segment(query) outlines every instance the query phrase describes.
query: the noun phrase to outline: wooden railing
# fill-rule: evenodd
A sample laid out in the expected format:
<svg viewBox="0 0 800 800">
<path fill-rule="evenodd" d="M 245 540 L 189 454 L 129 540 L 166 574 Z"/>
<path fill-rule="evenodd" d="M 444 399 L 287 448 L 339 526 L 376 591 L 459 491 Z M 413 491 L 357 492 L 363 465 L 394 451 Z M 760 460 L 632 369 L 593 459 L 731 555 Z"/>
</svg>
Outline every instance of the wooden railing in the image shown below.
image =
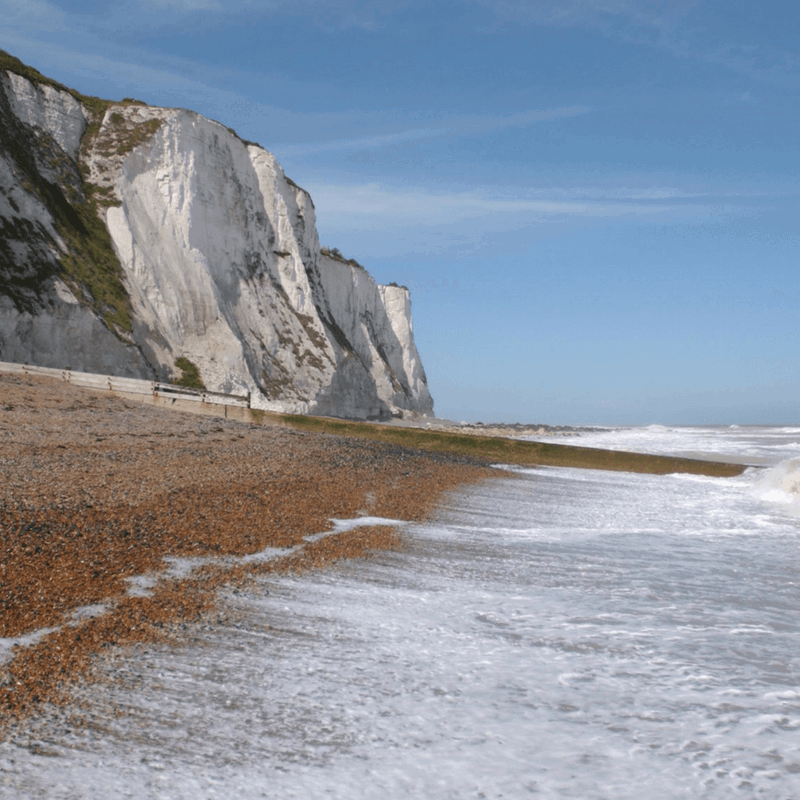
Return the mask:
<svg viewBox="0 0 800 800">
<path fill-rule="evenodd" d="M 69 370 L 27 365 L 0 361 L 0 372 L 37 375 L 59 379 L 79 387 L 115 392 L 146 395 L 212 404 L 250 408 L 250 393 L 243 395 L 226 394 L 194 389 L 176 385 L 146 380 L 103 375 Z"/>
</svg>

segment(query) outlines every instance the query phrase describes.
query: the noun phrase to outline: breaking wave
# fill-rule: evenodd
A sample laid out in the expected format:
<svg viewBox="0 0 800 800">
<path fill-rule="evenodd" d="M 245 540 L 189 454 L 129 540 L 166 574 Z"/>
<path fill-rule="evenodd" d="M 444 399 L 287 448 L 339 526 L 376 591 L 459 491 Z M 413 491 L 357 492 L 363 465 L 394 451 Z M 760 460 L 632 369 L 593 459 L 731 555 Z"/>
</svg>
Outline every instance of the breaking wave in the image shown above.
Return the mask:
<svg viewBox="0 0 800 800">
<path fill-rule="evenodd" d="M 761 499 L 766 501 L 794 505 L 800 512 L 800 458 L 792 458 L 783 461 L 766 471 L 753 487 L 754 494 Z"/>
</svg>

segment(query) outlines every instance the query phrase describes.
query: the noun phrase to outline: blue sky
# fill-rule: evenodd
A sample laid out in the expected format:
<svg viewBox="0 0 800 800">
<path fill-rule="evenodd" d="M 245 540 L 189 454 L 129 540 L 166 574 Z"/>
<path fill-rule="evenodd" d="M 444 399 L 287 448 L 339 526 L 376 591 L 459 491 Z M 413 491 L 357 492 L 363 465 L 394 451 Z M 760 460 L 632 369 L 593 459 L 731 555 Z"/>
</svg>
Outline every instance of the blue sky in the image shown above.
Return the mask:
<svg viewBox="0 0 800 800">
<path fill-rule="evenodd" d="M 0 46 L 58 80 L 89 94 L 115 99 L 132 96 L 154 104 L 190 108 L 225 123 L 275 153 L 289 176 L 312 193 L 321 242 L 363 262 L 378 281 L 406 284 L 412 291 L 415 333 L 439 416 L 460 420 L 584 423 L 800 423 L 800 369 L 797 316 L 800 294 L 800 107 L 800 7 L 795 3 L 687 0 L 428 0 L 141 0 L 137 2 L 68 0 L 0 0 Z"/>
</svg>

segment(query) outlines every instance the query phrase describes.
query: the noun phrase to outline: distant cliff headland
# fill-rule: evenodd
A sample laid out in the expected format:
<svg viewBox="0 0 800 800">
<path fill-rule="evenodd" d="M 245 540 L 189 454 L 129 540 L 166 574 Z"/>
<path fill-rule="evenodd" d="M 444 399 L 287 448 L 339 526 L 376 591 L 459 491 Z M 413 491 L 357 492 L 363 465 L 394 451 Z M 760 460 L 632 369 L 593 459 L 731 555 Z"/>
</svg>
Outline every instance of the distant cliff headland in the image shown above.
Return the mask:
<svg viewBox="0 0 800 800">
<path fill-rule="evenodd" d="M 152 107 L 131 98 L 116 102 L 87 97 L 44 76 L 0 50 L 0 360 L 158 380 L 193 379 L 213 392 L 250 392 L 253 407 L 277 411 L 376 419 L 433 414 L 433 403 L 413 337 L 409 293 L 404 286 L 377 284 L 359 263 L 319 244 L 312 198 L 285 175 L 273 155 L 223 125 L 186 110 Z"/>
</svg>

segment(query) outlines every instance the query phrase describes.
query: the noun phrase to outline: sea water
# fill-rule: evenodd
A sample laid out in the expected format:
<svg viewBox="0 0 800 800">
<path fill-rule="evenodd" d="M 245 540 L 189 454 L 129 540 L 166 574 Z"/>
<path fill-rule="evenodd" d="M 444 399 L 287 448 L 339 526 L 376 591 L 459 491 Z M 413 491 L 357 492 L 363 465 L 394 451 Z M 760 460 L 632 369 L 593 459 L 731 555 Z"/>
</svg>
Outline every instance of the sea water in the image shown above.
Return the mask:
<svg viewBox="0 0 800 800">
<path fill-rule="evenodd" d="M 0 745 L 0 797 L 91 798 L 555 798 L 660 800 L 747 797 L 793 800 L 800 797 L 800 460 L 800 428 L 664 428 L 652 427 L 588 433 L 570 443 L 735 460 L 762 465 L 733 480 L 681 475 L 656 476 L 555 468 L 527 469 L 450 494 L 430 523 L 405 526 L 411 549 L 309 575 L 266 579 L 250 592 L 225 595 L 221 606 L 232 623 L 207 626 L 201 642 L 182 647 L 150 646 L 127 655 L 118 687 L 98 686 L 83 699 L 89 725 L 67 732 L 55 727 Z"/>
</svg>

